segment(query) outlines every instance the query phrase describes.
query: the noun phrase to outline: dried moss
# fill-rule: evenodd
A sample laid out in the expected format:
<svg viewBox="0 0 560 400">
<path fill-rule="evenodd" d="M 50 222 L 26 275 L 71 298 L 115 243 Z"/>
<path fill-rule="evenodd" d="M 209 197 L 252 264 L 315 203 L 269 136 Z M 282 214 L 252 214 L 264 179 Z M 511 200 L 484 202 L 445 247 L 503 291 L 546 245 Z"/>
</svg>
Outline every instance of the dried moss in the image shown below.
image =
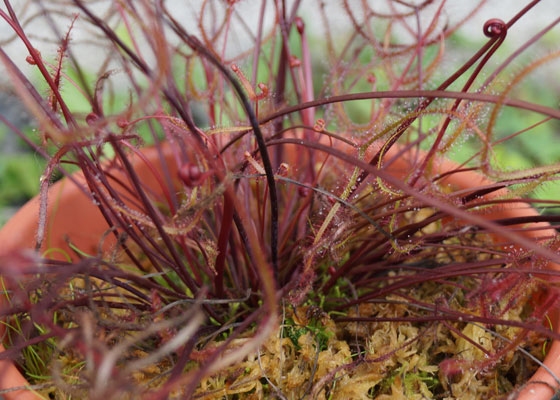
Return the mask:
<svg viewBox="0 0 560 400">
<path fill-rule="evenodd" d="M 532 375 L 538 366 L 517 350 L 509 351 L 493 362 L 488 361 L 508 344 L 501 337 L 512 340 L 520 334 L 520 329 L 500 326 L 490 327 L 464 322 L 426 322 L 422 323 L 404 322 L 351 322 L 337 323 L 323 312 L 319 318 L 307 316 L 318 314 L 308 306 L 294 310 L 286 309 L 285 325 L 261 347 L 260 354 L 253 354 L 243 362 L 205 380 L 198 388 L 197 397 L 207 399 L 256 399 L 277 398 L 279 393 L 286 399 L 314 398 L 327 400 L 348 399 L 494 399 L 503 398 Z M 386 302 L 366 303 L 349 310 L 349 316 L 374 316 L 380 318 L 421 316 L 421 311 L 407 303 L 397 293 L 385 297 Z M 461 307 L 460 295 L 453 286 L 439 285 L 439 290 L 434 290 L 435 282 L 428 282 L 407 293 L 428 302 L 448 291 L 456 291 L 455 307 Z M 508 307 L 503 317 L 520 322 L 524 316 L 530 292 L 514 306 L 508 306 L 506 298 L 495 308 Z M 531 332 L 521 345 L 536 357 L 544 358 L 542 348 L 545 339 Z"/>
</svg>

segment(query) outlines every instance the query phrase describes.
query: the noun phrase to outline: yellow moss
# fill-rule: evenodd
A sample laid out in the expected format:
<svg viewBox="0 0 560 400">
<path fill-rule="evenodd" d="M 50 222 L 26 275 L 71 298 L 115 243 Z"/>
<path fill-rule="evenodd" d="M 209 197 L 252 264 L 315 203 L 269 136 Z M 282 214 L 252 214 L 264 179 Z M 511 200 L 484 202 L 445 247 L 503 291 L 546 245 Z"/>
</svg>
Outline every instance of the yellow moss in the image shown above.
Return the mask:
<svg viewBox="0 0 560 400">
<path fill-rule="evenodd" d="M 493 340 L 492 336 L 480 326 L 468 323 L 462 331 L 462 334 L 489 352 L 493 350 L 492 342 Z M 457 336 L 456 347 L 456 352 L 462 359 L 471 361 L 478 360 L 482 360 L 486 354 L 482 350 L 466 339 L 454 333 L 452 333 L 454 337 Z"/>
</svg>

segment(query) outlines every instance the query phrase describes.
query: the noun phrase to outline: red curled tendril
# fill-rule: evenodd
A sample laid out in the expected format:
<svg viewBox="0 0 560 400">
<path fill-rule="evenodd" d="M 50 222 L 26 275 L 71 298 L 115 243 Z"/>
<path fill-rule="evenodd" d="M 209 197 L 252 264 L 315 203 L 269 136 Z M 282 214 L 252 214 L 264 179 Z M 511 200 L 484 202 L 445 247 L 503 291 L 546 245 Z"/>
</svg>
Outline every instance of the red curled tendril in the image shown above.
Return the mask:
<svg viewBox="0 0 560 400">
<path fill-rule="evenodd" d="M 502 35 L 507 31 L 507 25 L 503 20 L 494 18 L 487 21 L 484 25 L 483 29 L 484 35 L 490 38 Z"/>
</svg>

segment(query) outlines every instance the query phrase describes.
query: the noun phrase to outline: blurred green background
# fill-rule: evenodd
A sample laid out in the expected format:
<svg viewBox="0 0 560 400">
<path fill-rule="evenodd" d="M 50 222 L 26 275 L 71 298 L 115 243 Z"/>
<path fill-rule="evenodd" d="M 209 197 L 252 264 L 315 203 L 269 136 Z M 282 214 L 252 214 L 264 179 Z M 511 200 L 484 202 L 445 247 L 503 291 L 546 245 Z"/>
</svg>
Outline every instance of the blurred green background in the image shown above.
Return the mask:
<svg viewBox="0 0 560 400">
<path fill-rule="evenodd" d="M 45 161 L 4 125 L 0 122 L 0 227 L 23 204 L 38 192 L 40 176 L 45 165 Z M 498 164 L 505 169 L 519 169 L 560 162 L 560 121 L 549 121 L 526 133 L 495 148 Z M 529 75 L 510 96 L 557 108 L 560 100 L 560 70 L 558 61 L 553 61 Z M 436 85 L 442 81 L 466 59 L 480 48 L 481 42 L 465 34 L 457 33 L 446 42 L 445 64 L 440 67 L 442 73 L 431 80 Z M 0 114 L 23 131 L 31 140 L 38 140 L 38 134 L 34 128 L 32 118 L 9 88 L 0 88 Z M 530 126 L 543 118 L 541 115 L 505 107 L 501 112 L 495 133 L 495 139 L 506 136 Z M 504 82 L 536 58 L 557 50 L 560 37 L 558 30 L 553 30 L 536 44 L 524 52 L 501 77 Z M 506 41 L 493 58 L 486 71 L 493 71 L 498 62 L 511 54 L 522 43 L 514 43 Z M 553 181 L 529 196 L 560 200 L 560 183 Z M 475 150 L 476 140 L 468 140 L 453 150 L 452 155 L 457 161 L 462 161 Z M 76 90 L 69 90 L 64 94 L 70 105 L 80 108 L 75 111 L 84 112 L 84 103 Z M 369 102 L 352 102 L 353 110 L 349 110 L 359 121 L 361 112 L 369 114 Z M 319 82 L 325 74 L 324 66 L 318 63 L 316 76 L 320 76 Z M 312 38 L 314 42 L 321 38 Z"/>
<path fill-rule="evenodd" d="M 40 176 L 45 165 L 44 159 L 33 151 L 28 145 L 6 126 L 0 122 L 0 226 L 4 224 L 11 215 L 26 201 L 38 192 Z M 21 129 L 31 138 L 34 134 L 32 119 L 16 96 L 7 89 L 3 89 L 0 96 L 0 113 L 9 121 Z"/>
</svg>

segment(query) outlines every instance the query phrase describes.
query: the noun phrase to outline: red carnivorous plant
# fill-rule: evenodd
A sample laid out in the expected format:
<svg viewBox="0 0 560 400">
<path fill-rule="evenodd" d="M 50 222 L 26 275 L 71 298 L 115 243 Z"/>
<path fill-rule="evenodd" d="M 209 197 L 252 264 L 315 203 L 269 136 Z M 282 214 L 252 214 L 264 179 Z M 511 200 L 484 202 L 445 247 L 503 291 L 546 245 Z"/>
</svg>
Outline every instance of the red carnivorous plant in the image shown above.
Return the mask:
<svg viewBox="0 0 560 400">
<path fill-rule="evenodd" d="M 25 48 L 25 55 L 12 58 L 0 47 L 0 58 L 12 87 L 36 121 L 37 137 L 28 137 L 2 115 L 0 120 L 47 159 L 38 197 L 32 205 L 35 237 L 17 235 L 17 216 L 4 227 L 0 269 L 4 292 L 1 308 L 5 348 L 0 359 L 14 361 L 36 394 L 98 398 L 404 398 L 489 398 L 530 396 L 540 391 L 550 396 L 559 388 L 558 369 L 542 358 L 556 350 L 558 292 L 558 237 L 552 226 L 560 218 L 552 212 L 560 201 L 533 198 L 530 193 L 556 179 L 560 165 L 544 164 L 528 169 L 503 168 L 496 153 L 508 143 L 560 118 L 557 107 L 516 98 L 516 88 L 527 75 L 560 55 L 557 51 L 510 69 L 532 45 L 556 26 L 558 18 L 520 45 L 506 41 L 521 19 L 533 18 L 542 3 L 533 0 L 508 19 L 491 18 L 479 29 L 485 36 L 479 49 L 458 63 L 451 62 L 453 34 L 484 9 L 485 0 L 474 2 L 464 18 L 448 15 L 451 0 L 401 1 L 202 1 L 185 4 L 163 0 L 121 1 L 38 1 L 33 12 L 5 0 L 0 15 Z M 513 111 L 541 118 L 535 123 L 504 131 L 499 113 Z M 60 47 L 54 56 L 41 48 L 35 27 L 41 22 Z M 71 185 L 81 203 L 61 199 L 63 185 Z M 80 211 L 63 226 L 53 221 L 77 206 Z M 87 51 L 100 56 L 95 66 L 83 61 Z M 92 224 L 83 222 L 90 211 L 98 216 Z M 5 388 L 1 393 L 10 396 L 23 390 Z M 320 34 L 309 29 L 318 20 Z"/>
</svg>

